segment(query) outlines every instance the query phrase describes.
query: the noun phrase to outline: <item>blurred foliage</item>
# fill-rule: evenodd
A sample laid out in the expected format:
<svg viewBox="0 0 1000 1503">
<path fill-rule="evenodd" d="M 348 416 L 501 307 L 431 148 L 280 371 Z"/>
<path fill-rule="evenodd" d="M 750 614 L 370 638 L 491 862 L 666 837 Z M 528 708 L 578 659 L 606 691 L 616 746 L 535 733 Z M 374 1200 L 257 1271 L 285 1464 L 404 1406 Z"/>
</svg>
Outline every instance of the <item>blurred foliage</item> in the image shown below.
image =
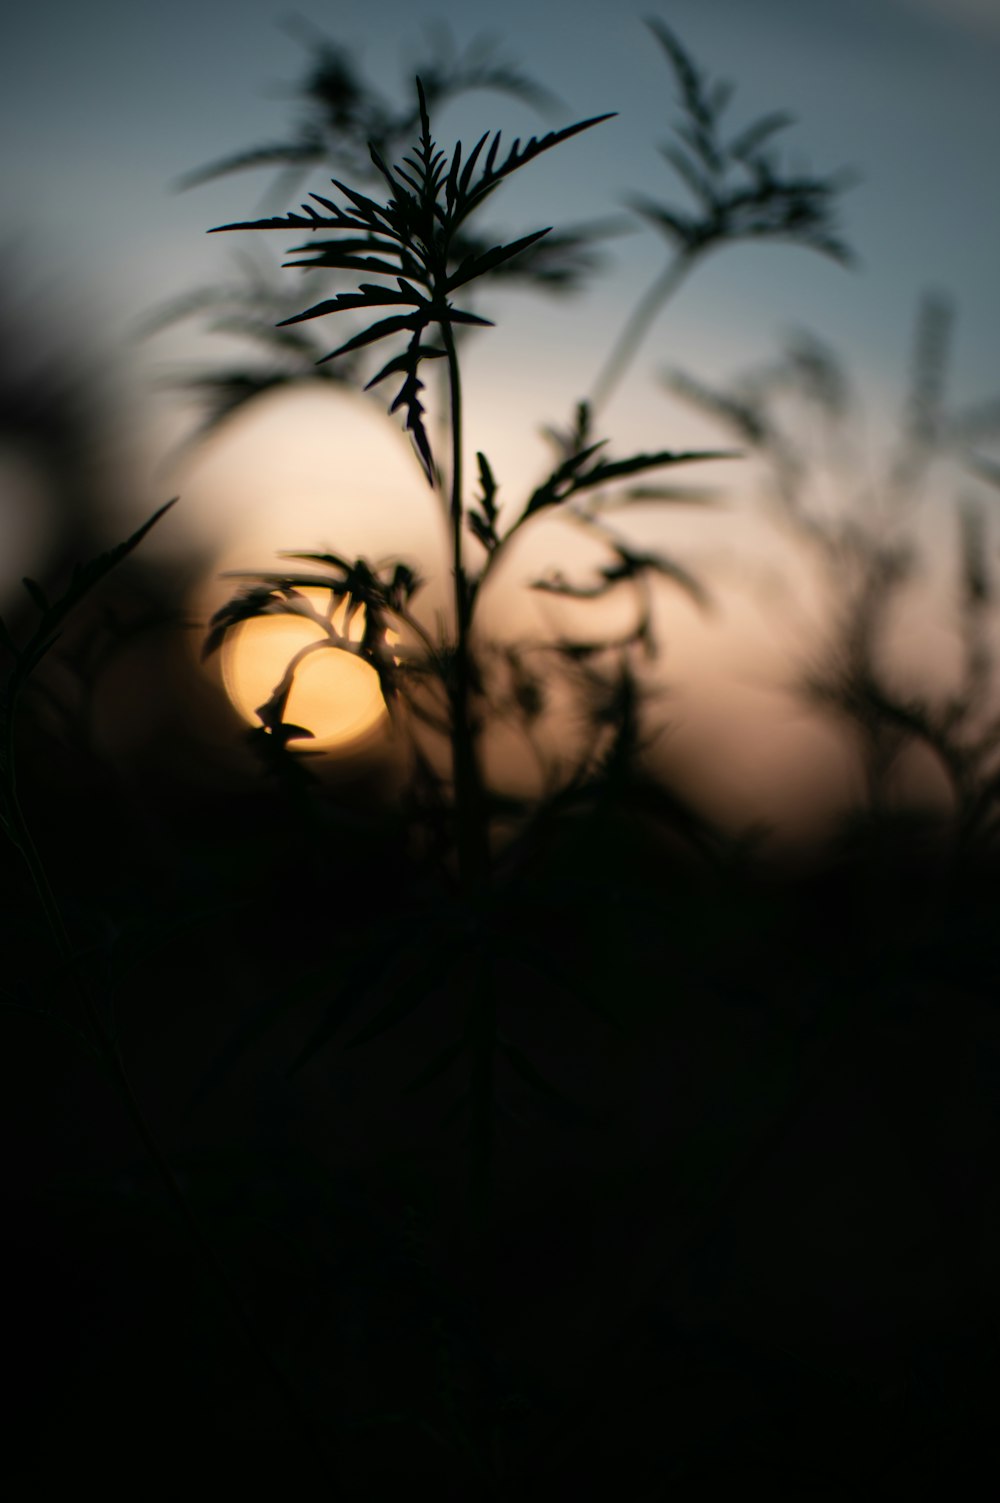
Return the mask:
<svg viewBox="0 0 1000 1503">
<path fill-rule="evenodd" d="M 763 462 L 769 513 L 821 564 L 832 603 L 831 635 L 822 660 L 806 671 L 800 687 L 811 703 L 836 716 L 857 734 L 865 763 L 869 815 L 888 812 L 890 781 L 897 763 L 917 745 L 929 750 L 950 784 L 958 840 L 991 845 L 1000 828 L 1000 683 L 998 679 L 998 604 L 986 487 L 971 496 L 968 477 L 951 505 L 955 535 L 952 599 L 961 659 L 951 687 L 945 692 L 903 687 L 893 657 L 892 628 L 908 589 L 928 589 L 936 560 L 926 557 L 917 522 L 946 482 L 942 460 L 989 484 L 980 455 L 981 446 L 1000 437 L 1000 399 L 953 407 L 946 398 L 953 306 L 940 295 L 928 295 L 919 310 L 909 385 L 893 449 L 877 475 L 866 473 L 859 442 L 860 402 L 841 360 L 813 335 L 794 335 L 782 357 L 747 373 L 725 390 L 711 388 L 682 371 L 668 374 L 668 389 L 708 414 Z"/>
</svg>

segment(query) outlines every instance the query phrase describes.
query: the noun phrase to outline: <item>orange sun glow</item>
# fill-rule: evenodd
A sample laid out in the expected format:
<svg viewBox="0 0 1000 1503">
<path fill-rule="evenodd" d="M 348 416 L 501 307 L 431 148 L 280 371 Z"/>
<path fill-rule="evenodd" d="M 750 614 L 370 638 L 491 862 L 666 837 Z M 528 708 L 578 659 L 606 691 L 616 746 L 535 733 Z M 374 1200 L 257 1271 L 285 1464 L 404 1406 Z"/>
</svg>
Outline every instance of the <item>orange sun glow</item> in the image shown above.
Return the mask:
<svg viewBox="0 0 1000 1503">
<path fill-rule="evenodd" d="M 355 749 L 382 729 L 388 716 L 377 673 L 368 663 L 346 651 L 320 650 L 305 657 L 297 668 L 284 713 L 285 721 L 313 731 L 313 739 L 292 742 L 293 746 L 334 752 Z M 268 700 L 297 651 L 325 637 L 321 625 L 306 619 L 285 614 L 248 619 L 229 633 L 222 651 L 222 674 L 227 694 L 240 715 L 251 724 L 260 724 L 256 710 Z M 319 611 L 327 610 L 330 598 L 327 591 L 313 589 L 301 591 Z M 348 630 L 350 640 L 359 641 L 364 629 L 364 609 L 357 610 Z M 330 618 L 342 632 L 347 602 L 343 600 Z"/>
</svg>

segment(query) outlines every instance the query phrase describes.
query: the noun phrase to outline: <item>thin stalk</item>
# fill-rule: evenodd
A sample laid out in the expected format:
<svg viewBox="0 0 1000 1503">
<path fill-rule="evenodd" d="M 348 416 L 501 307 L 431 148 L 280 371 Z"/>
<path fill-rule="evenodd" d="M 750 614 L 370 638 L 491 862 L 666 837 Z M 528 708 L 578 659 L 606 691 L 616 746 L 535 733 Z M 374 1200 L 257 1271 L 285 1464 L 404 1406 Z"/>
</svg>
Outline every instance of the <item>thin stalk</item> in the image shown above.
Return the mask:
<svg viewBox="0 0 1000 1503">
<path fill-rule="evenodd" d="M 444 320 L 441 325 L 448 366 L 451 429 L 450 516 L 456 628 L 455 655 L 450 687 L 456 840 L 461 891 L 474 910 L 489 882 L 490 853 L 471 702 L 474 685 L 474 667 L 470 638 L 472 600 L 463 560 L 464 510 L 462 496 L 462 400 L 460 370 L 451 326 Z M 496 997 L 489 952 L 484 949 L 474 968 L 468 1008 L 468 1028 L 472 1043 L 470 1094 L 471 1137 L 469 1171 L 469 1231 L 473 1280 L 478 1299 L 481 1335 L 488 1348 L 491 1344 L 492 1261 L 488 1229 L 494 1182 L 495 1132 Z M 492 1434 L 491 1396 L 487 1390 L 483 1434 Z M 491 1476 L 488 1486 L 489 1496 L 499 1498 L 499 1482 Z"/>
<path fill-rule="evenodd" d="M 692 266 L 694 259 L 693 254 L 682 252 L 673 258 L 640 298 L 621 330 L 592 385 L 588 401 L 592 414 L 604 406 L 620 382 L 625 372 L 634 359 L 652 323 L 664 305 L 675 292 Z"/>
<path fill-rule="evenodd" d="M 101 1017 L 82 974 L 60 908 L 22 808 L 17 789 L 14 755 L 13 706 L 10 702 L 7 740 L 7 819 L 9 835 L 24 859 L 58 954 L 72 978 L 73 987 L 110 1080 L 174 1208 L 186 1228 L 202 1264 L 251 1355 L 281 1399 L 295 1430 L 329 1469 L 330 1464 L 324 1444 L 287 1377 L 255 1333 L 229 1277 L 190 1204 L 135 1095 L 115 1037 Z"/>
<path fill-rule="evenodd" d="M 474 668 L 470 640 L 471 615 L 470 596 L 463 562 L 462 445 L 462 418 L 460 373 L 451 328 L 445 323 L 441 324 L 448 359 L 452 445 L 450 515 L 452 538 L 456 625 L 455 657 L 451 689 L 455 816 L 460 882 L 465 896 L 474 903 L 484 893 L 489 879 L 489 850 L 481 779 L 471 707 Z M 496 1003 L 488 955 L 484 955 L 475 972 L 469 1003 L 469 1031 L 473 1042 L 471 1095 L 470 1218 L 481 1297 L 487 1303 L 489 1263 L 486 1236 L 493 1185 L 495 1144 L 494 1087 L 496 1039 Z"/>
<path fill-rule="evenodd" d="M 456 633 L 454 662 L 450 685 L 456 835 L 460 880 L 466 892 L 478 892 L 485 884 L 489 866 L 481 783 L 471 711 L 473 668 L 470 640 L 470 594 L 463 560 L 463 526 L 465 518 L 462 497 L 462 398 L 460 373 L 452 330 L 446 320 L 441 325 L 448 365 L 451 429 L 450 516 Z"/>
</svg>

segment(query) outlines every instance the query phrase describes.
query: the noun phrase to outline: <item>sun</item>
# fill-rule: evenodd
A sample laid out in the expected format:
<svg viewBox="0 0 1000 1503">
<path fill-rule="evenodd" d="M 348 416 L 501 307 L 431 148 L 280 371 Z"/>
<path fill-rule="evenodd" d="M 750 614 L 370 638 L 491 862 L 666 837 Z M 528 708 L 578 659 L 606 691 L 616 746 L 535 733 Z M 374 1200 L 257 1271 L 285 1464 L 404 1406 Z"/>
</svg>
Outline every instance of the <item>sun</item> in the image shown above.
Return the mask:
<svg viewBox="0 0 1000 1503">
<path fill-rule="evenodd" d="M 334 753 L 357 750 L 362 744 L 376 738 L 387 727 L 388 715 L 377 673 L 368 663 L 346 651 L 323 650 L 307 655 L 298 666 L 284 712 L 284 720 L 312 731 L 314 737 L 291 745 Z M 222 648 L 222 677 L 227 694 L 240 715 L 250 724 L 260 725 L 257 708 L 265 703 L 280 681 L 294 655 L 308 645 L 325 639 L 321 626 L 301 617 L 275 615 L 248 619 L 228 633 Z M 303 588 L 302 592 L 318 610 L 325 612 L 331 603 L 330 591 Z M 360 641 L 364 628 L 363 606 L 351 620 L 348 637 Z M 342 600 L 332 615 L 332 623 L 342 630 L 348 602 Z"/>
</svg>

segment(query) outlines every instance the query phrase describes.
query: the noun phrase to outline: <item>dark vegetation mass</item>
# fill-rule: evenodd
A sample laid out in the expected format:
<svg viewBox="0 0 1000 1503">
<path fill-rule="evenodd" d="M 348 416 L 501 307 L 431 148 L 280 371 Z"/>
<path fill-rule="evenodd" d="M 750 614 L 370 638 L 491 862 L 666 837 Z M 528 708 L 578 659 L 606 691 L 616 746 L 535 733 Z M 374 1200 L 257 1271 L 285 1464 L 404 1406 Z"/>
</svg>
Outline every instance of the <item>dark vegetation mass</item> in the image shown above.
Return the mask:
<svg viewBox="0 0 1000 1503">
<path fill-rule="evenodd" d="M 434 112 L 459 90 L 502 90 L 547 111 L 547 92 L 487 49 L 437 50 L 402 103 L 380 97 L 339 47 L 311 33 L 298 135 L 203 168 L 187 185 L 246 168 L 274 167 L 279 209 L 225 230 L 280 231 L 299 279 L 266 274 L 257 261 L 159 317 L 206 317 L 254 353 L 195 378 L 211 429 L 263 393 L 306 379 L 363 387 L 405 427 L 448 536 L 449 617 L 422 615 L 423 562 L 345 557 L 323 546 L 244 582 L 202 635 L 209 656 L 251 615 L 305 614 L 324 629 L 317 651 L 354 651 L 379 674 L 404 768 L 390 792 L 375 771 L 329 772 L 285 717 L 292 669 L 261 707 L 238 766 L 219 746 L 240 736 L 192 665 L 184 567 L 144 563 L 145 534 L 171 525 L 170 501 L 121 545 L 94 552 L 101 517 L 77 459 L 88 419 L 61 377 L 0 371 L 4 432 L 43 465 L 67 522 L 46 575 L 6 611 L 0 763 L 3 911 L 6 1472 L 19 1498 L 85 1482 L 124 1498 L 158 1485 L 339 1499 L 699 1499 L 760 1488 L 787 1497 L 968 1497 L 984 1461 L 995 1475 L 997 1380 L 998 801 L 995 540 L 986 508 L 997 405 L 953 410 L 946 392 L 950 304 L 932 296 L 920 312 L 910 395 L 897 452 L 860 505 L 815 506 L 817 467 L 842 460 L 855 399 L 838 358 L 806 335 L 723 391 L 676 370 L 668 384 L 719 423 L 718 449 L 614 455 L 600 419 L 662 307 L 707 255 L 750 239 L 786 241 L 844 264 L 852 259 L 838 221 L 846 176 L 786 172 L 776 145 L 785 115 L 730 125 L 730 89 L 708 78 L 662 21 L 650 21 L 645 43 L 663 54 L 675 123 L 663 152 L 685 201 L 633 195 L 628 208 L 664 240 L 664 262 L 563 423 L 551 422 L 552 472 L 513 503 L 484 453 L 466 475 L 461 352 L 487 322 L 478 294 L 517 277 L 540 293 L 567 292 L 598 269 L 619 219 L 500 237 L 481 229 L 481 208 L 545 152 L 583 152 L 605 114 L 509 144 L 490 130 L 468 148 L 437 145 Z M 825 653 L 802 672 L 801 695 L 856 746 L 865 794 L 828 844 L 776 865 L 759 837 L 734 838 L 652 773 L 645 752 L 655 590 L 676 589 L 702 607 L 714 584 L 673 556 L 632 543 L 622 520 L 630 503 L 680 505 L 699 464 L 758 459 L 772 515 L 821 569 L 834 601 Z M 597 575 L 547 574 L 537 585 L 561 600 L 627 595 L 634 625 L 621 636 L 491 650 L 476 613 L 515 535 L 556 513 L 603 544 Z M 971 486 L 955 515 L 958 672 L 949 689 L 901 687 L 886 644 L 898 603 L 924 566 L 913 518 L 946 453 L 965 465 Z M 586 728 L 577 762 L 528 799 L 498 792 L 484 775 L 481 740 L 496 717 L 513 718 L 545 767 L 544 725 L 556 687 Z M 100 731 L 110 682 L 120 701 L 156 694 L 173 712 L 138 772 L 112 757 Z M 911 756 L 931 757 L 948 795 L 944 813 L 899 805 L 893 774 Z M 333 185 L 286 213 L 287 194 L 318 167 Z M 357 641 L 331 615 L 343 599 L 365 622 Z"/>
</svg>

